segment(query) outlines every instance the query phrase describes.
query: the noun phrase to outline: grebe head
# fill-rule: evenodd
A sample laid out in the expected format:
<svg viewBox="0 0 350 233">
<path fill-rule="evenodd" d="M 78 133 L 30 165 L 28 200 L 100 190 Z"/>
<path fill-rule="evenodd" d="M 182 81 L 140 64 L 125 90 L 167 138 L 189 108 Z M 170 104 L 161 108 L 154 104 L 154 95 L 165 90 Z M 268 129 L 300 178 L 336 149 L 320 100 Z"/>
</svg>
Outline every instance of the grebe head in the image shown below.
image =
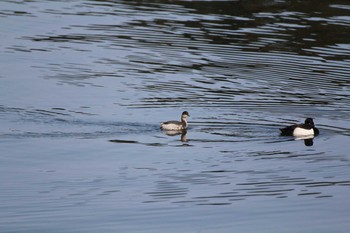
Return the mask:
<svg viewBox="0 0 350 233">
<path fill-rule="evenodd" d="M 186 111 L 185 110 L 182 114 L 182 116 L 187 115 L 185 116 L 190 116 L 188 112 Z"/>
<path fill-rule="evenodd" d="M 182 114 L 182 119 L 186 119 L 189 115 L 190 116 L 188 112 L 186 111 L 185 110 Z"/>
</svg>

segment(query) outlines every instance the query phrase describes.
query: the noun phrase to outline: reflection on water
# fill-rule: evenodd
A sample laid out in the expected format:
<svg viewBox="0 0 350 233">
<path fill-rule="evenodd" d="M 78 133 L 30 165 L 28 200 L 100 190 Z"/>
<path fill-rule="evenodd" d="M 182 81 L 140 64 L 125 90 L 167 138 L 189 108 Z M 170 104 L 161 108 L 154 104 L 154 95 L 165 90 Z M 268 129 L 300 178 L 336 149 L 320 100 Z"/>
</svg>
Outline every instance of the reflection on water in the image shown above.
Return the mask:
<svg viewBox="0 0 350 233">
<path fill-rule="evenodd" d="M 347 232 L 349 211 L 348 195 L 350 184 L 348 142 L 349 138 L 350 34 L 350 4 L 346 1 L 249 1 L 177 1 L 170 0 L 80 1 L 4 1 L 0 3 L 1 32 L 0 81 L 0 140 L 2 151 L 0 158 L 0 201 L 3 205 L 0 212 L 0 222 L 4 232 L 38 231 L 125 232 L 196 232 L 200 231 L 227 232 L 231 231 L 248 232 L 268 232 L 284 229 L 297 232 Z M 279 137 L 279 128 L 307 116 L 314 118 L 322 134 L 314 138 Z M 171 132 L 159 130 L 161 120 L 170 118 L 185 108 L 192 112 L 191 125 L 187 131 Z"/>
<path fill-rule="evenodd" d="M 183 142 L 187 142 L 187 136 L 186 138 L 187 130 L 185 129 L 183 130 L 163 130 L 164 133 L 169 136 L 174 136 L 181 135 L 180 140 Z"/>
<path fill-rule="evenodd" d="M 312 135 L 307 135 L 309 136 L 305 136 L 295 137 L 295 140 L 303 140 L 306 147 L 307 146 L 313 146 L 313 144 L 314 136 Z"/>
<path fill-rule="evenodd" d="M 304 142 L 305 146 L 313 146 L 313 138 L 308 138 L 310 139 L 304 139 Z"/>
</svg>

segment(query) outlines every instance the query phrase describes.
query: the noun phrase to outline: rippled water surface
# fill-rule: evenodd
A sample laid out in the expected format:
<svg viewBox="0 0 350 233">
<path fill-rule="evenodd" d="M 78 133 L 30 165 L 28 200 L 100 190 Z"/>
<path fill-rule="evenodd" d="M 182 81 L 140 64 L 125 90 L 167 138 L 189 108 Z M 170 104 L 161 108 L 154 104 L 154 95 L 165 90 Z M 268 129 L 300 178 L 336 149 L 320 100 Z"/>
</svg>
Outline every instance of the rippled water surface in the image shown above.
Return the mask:
<svg viewBox="0 0 350 233">
<path fill-rule="evenodd" d="M 350 157 L 349 153 L 350 131 L 350 5 L 348 1 L 279 1 L 269 0 L 213 1 L 143 0 L 119 1 L 1 1 L 0 6 L 1 33 L 0 78 L 0 232 L 325 232 L 348 232 L 350 228 Z M 321 133 L 313 139 L 296 139 L 279 135 L 279 127 L 302 121 L 307 117 L 312 117 Z M 164 132 L 159 129 L 159 122 L 179 119 L 181 112 L 186 110 L 191 114 L 188 132 Z"/>
</svg>

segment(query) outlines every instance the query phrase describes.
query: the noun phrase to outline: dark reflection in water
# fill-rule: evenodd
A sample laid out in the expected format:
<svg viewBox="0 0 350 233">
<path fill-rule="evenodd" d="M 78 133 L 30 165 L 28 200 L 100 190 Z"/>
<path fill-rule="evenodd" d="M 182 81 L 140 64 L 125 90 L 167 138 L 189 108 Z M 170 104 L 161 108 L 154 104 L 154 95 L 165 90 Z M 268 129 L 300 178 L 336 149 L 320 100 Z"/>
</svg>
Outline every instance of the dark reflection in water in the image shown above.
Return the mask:
<svg viewBox="0 0 350 233">
<path fill-rule="evenodd" d="M 207 1 L 154 0 L 108 1 L 1 1 L 0 6 L 1 29 L 0 84 L 0 142 L 2 150 L 0 157 L 0 203 L 0 223 L 4 232 L 25 231 L 74 232 L 197 232 L 202 231 L 225 232 L 258 232 L 282 231 L 307 232 L 347 232 L 349 228 L 349 209 L 348 195 L 350 184 L 348 143 L 349 139 L 350 85 L 350 6 L 348 1 L 277 1 L 271 0 Z M 321 132 L 318 137 L 296 140 L 292 137 L 279 137 L 279 128 L 307 116 L 314 117 Z M 192 113 L 190 128 L 183 132 L 163 132 L 158 128 L 161 120 L 170 118 L 185 108 Z"/>
<path fill-rule="evenodd" d="M 180 140 L 183 142 L 187 142 L 187 136 L 186 138 L 187 132 L 186 128 L 185 130 L 163 130 L 164 133 L 169 136 L 174 136 L 181 135 Z"/>
<path fill-rule="evenodd" d="M 296 138 L 290 137 L 291 138 L 287 140 L 290 141 L 300 141 L 298 142 L 302 141 L 305 146 L 310 147 L 314 145 L 314 137 L 305 137 L 307 138 L 299 137 Z"/>
<path fill-rule="evenodd" d="M 307 146 L 313 146 L 314 142 L 314 136 L 312 135 L 310 136 L 300 137 L 296 137 L 295 140 L 300 140 L 304 141 L 304 145 Z"/>
<path fill-rule="evenodd" d="M 64 14 L 72 17 L 76 15 L 88 15 L 97 21 L 80 25 L 73 24 L 59 33 L 40 34 L 21 38 L 33 41 L 35 47 L 39 43 L 48 43 L 52 50 L 78 49 L 77 54 L 89 53 L 85 48 L 109 50 L 118 52 L 114 53 L 95 54 L 93 59 L 87 59 L 92 66 L 75 62 L 43 64 L 43 69 L 55 70 L 51 76 L 58 79 L 62 82 L 77 85 L 86 85 L 86 80 L 101 77 L 134 77 L 123 82 L 124 88 L 115 87 L 120 91 L 130 88 L 142 94 L 140 98 L 119 102 L 123 106 L 139 108 L 156 108 L 173 107 L 179 104 L 195 108 L 244 108 L 280 111 L 302 111 L 312 105 L 320 108 L 337 107 L 341 114 L 348 109 L 348 92 L 345 88 L 350 84 L 347 76 L 349 69 L 348 55 L 350 51 L 347 35 L 349 31 L 348 18 L 342 15 L 348 11 L 337 5 L 322 3 L 313 4 L 301 2 L 296 3 L 287 1 L 263 1 L 258 3 L 249 1 L 226 2 L 150 1 L 137 1 L 117 2 L 91 1 L 82 3 L 78 14 L 59 9 L 49 11 L 50 14 Z M 72 4 L 72 10 L 81 5 Z M 342 23 L 337 23 L 336 18 L 342 19 Z"/>
<path fill-rule="evenodd" d="M 304 139 L 304 142 L 305 146 L 313 146 L 313 138 L 309 138 L 311 139 Z"/>
</svg>

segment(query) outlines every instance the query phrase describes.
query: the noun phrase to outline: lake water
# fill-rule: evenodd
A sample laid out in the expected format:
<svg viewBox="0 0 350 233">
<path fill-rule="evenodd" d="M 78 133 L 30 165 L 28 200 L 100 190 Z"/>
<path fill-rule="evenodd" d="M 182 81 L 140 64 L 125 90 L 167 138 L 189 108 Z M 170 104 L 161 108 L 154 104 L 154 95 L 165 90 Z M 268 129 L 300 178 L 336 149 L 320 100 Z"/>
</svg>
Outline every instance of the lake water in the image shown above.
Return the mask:
<svg viewBox="0 0 350 233">
<path fill-rule="evenodd" d="M 344 0 L 330 1 L 289 1 L 265 0 L 217 1 L 143 0 L 119 1 L 1 1 L 0 6 L 0 70 L 0 232 L 253 232 L 350 232 L 350 149 L 350 3 Z M 279 127 L 302 121 L 311 116 L 322 133 L 310 141 L 279 136 Z M 187 134 L 170 135 L 159 129 L 159 122 L 178 119 L 185 109 L 191 113 Z"/>
</svg>

